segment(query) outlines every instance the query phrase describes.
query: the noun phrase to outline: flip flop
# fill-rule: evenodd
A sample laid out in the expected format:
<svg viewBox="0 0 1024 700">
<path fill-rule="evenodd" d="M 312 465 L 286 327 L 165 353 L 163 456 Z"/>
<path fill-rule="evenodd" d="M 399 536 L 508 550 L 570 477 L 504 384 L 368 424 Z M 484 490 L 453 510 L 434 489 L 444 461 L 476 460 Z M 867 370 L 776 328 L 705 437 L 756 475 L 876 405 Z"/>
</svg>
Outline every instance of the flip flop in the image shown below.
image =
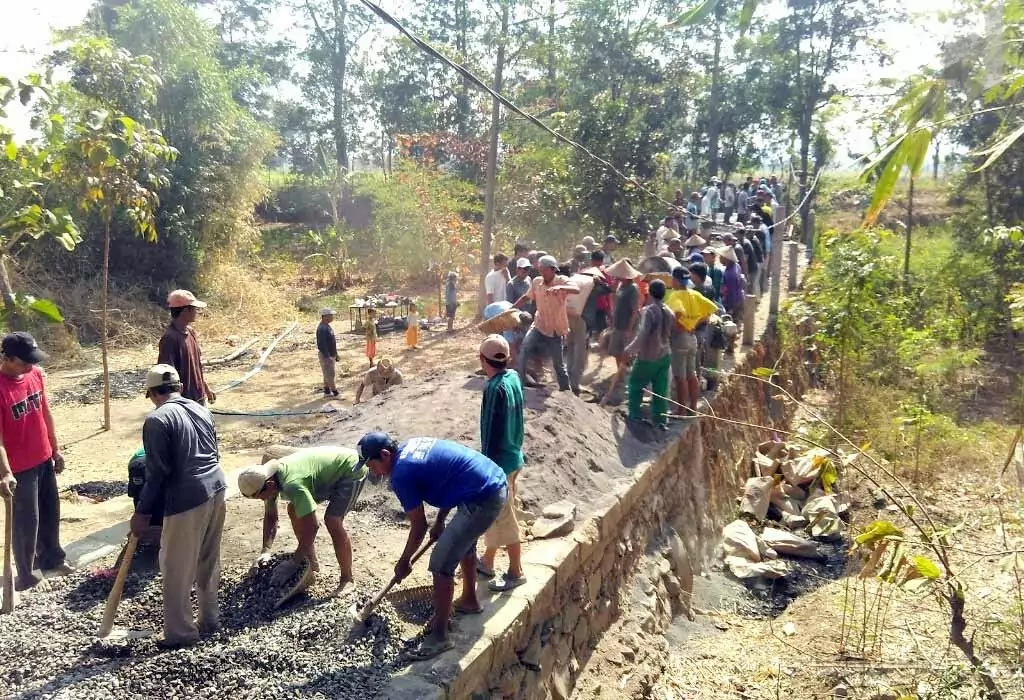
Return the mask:
<svg viewBox="0 0 1024 700">
<path fill-rule="evenodd" d="M 476 570 L 479 575 L 486 579 L 490 579 L 494 578 L 495 574 L 494 570 L 489 568 L 484 565 L 482 561 L 478 559 L 476 565 Z"/>
<path fill-rule="evenodd" d="M 454 604 L 453 610 L 456 614 L 465 615 L 477 615 L 482 614 L 484 610 L 482 606 L 477 608 L 467 608 L 459 604 Z"/>
<path fill-rule="evenodd" d="M 507 572 L 501 576 L 501 581 L 491 581 L 488 585 L 489 590 L 493 592 L 508 592 L 526 583 L 527 580 L 524 574 L 513 578 Z"/>
<path fill-rule="evenodd" d="M 422 639 L 417 647 L 407 652 L 407 656 L 412 660 L 417 661 L 425 660 L 433 658 L 445 652 L 454 648 L 454 644 L 449 638 L 442 641 L 432 642 Z"/>
</svg>

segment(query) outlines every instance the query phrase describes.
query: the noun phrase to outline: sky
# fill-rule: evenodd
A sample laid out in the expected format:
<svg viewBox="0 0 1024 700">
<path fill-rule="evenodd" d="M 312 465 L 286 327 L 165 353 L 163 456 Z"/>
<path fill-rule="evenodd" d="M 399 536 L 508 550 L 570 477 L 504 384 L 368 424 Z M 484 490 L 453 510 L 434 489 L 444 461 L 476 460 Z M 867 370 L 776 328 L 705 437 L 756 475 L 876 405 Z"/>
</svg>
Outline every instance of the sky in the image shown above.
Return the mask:
<svg viewBox="0 0 1024 700">
<path fill-rule="evenodd" d="M 853 93 L 871 92 L 871 84 L 884 77 L 899 78 L 916 72 L 922 66 L 936 62 L 938 46 L 954 29 L 936 19 L 935 13 L 952 9 L 956 0 L 901 0 L 901 6 L 913 20 L 908 24 L 890 27 L 880 38 L 892 48 L 892 63 L 884 67 L 874 65 L 858 67 L 839 77 L 838 84 Z M 7 30 L 0 38 L 0 74 L 12 78 L 19 78 L 32 71 L 49 47 L 53 30 L 65 28 L 81 22 L 93 0 L 7 0 L 3 13 Z M 858 100 L 852 100 L 834 124 L 833 132 L 844 135 L 838 150 L 842 153 L 848 151 L 863 152 L 871 148 L 866 128 L 857 124 L 866 111 L 878 108 Z M 27 134 L 28 116 L 14 105 L 7 123 L 22 137 Z M 380 4 L 386 10 L 393 11 L 401 4 L 401 0 L 383 0 Z"/>
</svg>

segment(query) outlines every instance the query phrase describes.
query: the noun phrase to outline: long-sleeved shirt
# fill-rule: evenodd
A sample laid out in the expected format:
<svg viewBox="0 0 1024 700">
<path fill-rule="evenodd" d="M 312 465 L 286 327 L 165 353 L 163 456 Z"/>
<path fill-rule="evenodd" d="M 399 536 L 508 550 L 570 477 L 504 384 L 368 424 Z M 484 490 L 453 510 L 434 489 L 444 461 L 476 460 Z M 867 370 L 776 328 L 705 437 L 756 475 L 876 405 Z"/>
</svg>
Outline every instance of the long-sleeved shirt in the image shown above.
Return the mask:
<svg viewBox="0 0 1024 700">
<path fill-rule="evenodd" d="M 171 365 L 177 370 L 182 384 L 182 396 L 197 401 L 202 401 L 206 396 L 206 385 L 202 367 L 201 352 L 195 331 L 190 326 L 181 331 L 172 323 L 165 330 L 158 347 L 158 363 Z"/>
<path fill-rule="evenodd" d="M 195 508 L 226 488 L 225 476 L 220 465 L 216 433 L 211 413 L 204 406 L 178 395 L 174 395 L 146 417 L 143 427 L 143 445 L 147 459 L 146 480 L 136 509 L 138 513 L 151 514 L 163 498 L 163 515 L 170 516 Z"/>
<path fill-rule="evenodd" d="M 675 322 L 674 314 L 663 302 L 655 300 L 641 310 L 639 327 L 635 339 L 626 347 L 627 353 L 636 353 L 638 359 L 646 361 L 655 361 L 670 353 L 670 342 L 672 330 L 672 326 Z"/>
<path fill-rule="evenodd" d="M 318 353 L 324 357 L 333 358 L 337 356 L 337 346 L 336 337 L 331 327 L 328 323 L 321 321 L 316 330 L 316 341 Z"/>
<path fill-rule="evenodd" d="M 734 263 L 725 267 L 723 274 L 722 295 L 722 301 L 723 305 L 729 313 L 734 312 L 742 303 L 744 298 L 745 290 L 740 268 L 738 264 Z"/>
</svg>

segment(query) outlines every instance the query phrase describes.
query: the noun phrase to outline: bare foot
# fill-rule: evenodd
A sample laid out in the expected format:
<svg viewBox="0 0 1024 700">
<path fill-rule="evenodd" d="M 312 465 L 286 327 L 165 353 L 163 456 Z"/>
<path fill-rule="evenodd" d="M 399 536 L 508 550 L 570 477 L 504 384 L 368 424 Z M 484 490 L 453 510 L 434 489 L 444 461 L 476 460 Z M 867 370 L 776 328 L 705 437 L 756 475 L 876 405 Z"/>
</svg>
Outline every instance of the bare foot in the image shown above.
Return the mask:
<svg viewBox="0 0 1024 700">
<path fill-rule="evenodd" d="M 339 597 L 346 587 L 352 583 L 352 577 L 346 578 L 341 578 L 338 585 L 332 593 L 331 597 L 335 598 Z"/>
</svg>

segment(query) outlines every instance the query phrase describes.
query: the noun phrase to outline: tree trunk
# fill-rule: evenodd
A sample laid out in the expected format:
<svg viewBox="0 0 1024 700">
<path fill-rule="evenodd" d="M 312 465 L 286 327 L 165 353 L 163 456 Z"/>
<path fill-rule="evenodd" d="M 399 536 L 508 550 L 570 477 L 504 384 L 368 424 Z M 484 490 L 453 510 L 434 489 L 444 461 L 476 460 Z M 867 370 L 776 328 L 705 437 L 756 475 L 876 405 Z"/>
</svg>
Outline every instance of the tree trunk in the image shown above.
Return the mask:
<svg viewBox="0 0 1024 700">
<path fill-rule="evenodd" d="M 914 177 L 911 175 L 909 187 L 907 213 L 906 234 L 903 273 L 903 294 L 905 295 L 909 293 L 910 273 L 910 266 L 912 243 L 913 217 L 914 183 Z"/>
<path fill-rule="evenodd" d="M 932 162 L 933 176 L 933 180 L 938 181 L 939 177 L 940 159 L 940 140 L 936 137 L 933 141 L 933 157 Z"/>
<path fill-rule="evenodd" d="M 721 76 L 721 55 L 722 37 L 720 13 L 722 5 L 721 2 L 715 10 L 716 14 L 714 29 L 714 47 L 710 89 L 709 93 L 708 124 L 708 170 L 707 177 L 712 177 L 718 175 L 719 165 L 719 143 L 721 128 L 720 92 Z"/>
<path fill-rule="evenodd" d="M 7 323 L 11 330 L 20 330 L 22 325 L 19 312 L 6 265 L 8 258 L 7 254 L 0 254 L 0 296 L 8 313 Z"/>
<path fill-rule="evenodd" d="M 546 61 L 548 88 L 548 94 L 551 99 L 555 100 L 557 93 L 556 83 L 557 79 L 555 49 L 555 32 L 556 28 L 555 15 L 555 0 L 550 0 L 547 19 L 548 41 Z M 554 105 L 557 109 L 558 105 Z"/>
<path fill-rule="evenodd" d="M 110 410 L 110 383 L 108 349 L 108 317 L 109 295 L 109 266 L 110 244 L 110 230 L 112 214 L 108 213 L 105 218 L 102 285 L 103 283 L 101 314 L 101 354 L 103 374 L 104 393 L 103 397 L 104 405 L 104 414 L 103 429 L 109 431 L 111 427 Z"/>
<path fill-rule="evenodd" d="M 805 114 L 801 122 L 799 133 L 800 147 L 800 183 L 799 194 L 800 202 L 799 211 L 801 222 L 801 238 L 807 246 L 811 245 L 810 217 L 809 219 L 810 204 L 807 195 L 809 184 L 809 175 L 810 125 L 811 119 L 810 115 Z"/>
<path fill-rule="evenodd" d="M 989 171 L 986 167 L 982 172 L 986 203 L 986 208 L 987 222 L 989 226 L 993 226 L 995 221 L 994 213 L 993 200 L 989 175 Z"/>
<path fill-rule="evenodd" d="M 501 104 L 497 99 L 492 99 L 491 119 L 486 181 L 484 226 L 480 267 L 479 311 L 481 314 L 486 304 L 486 290 L 484 281 L 491 268 L 491 254 L 495 214 L 496 178 L 500 126 Z M 502 0 L 501 32 L 497 52 L 493 85 L 494 91 L 500 93 L 503 83 L 503 68 L 508 30 L 510 7 L 512 0 Z"/>
<path fill-rule="evenodd" d="M 347 0 L 334 0 L 334 24 L 332 54 L 332 128 L 336 152 L 336 164 L 346 171 L 349 167 L 348 142 L 346 128 L 347 104 L 345 85 L 347 73 L 348 46 L 346 32 L 347 10 Z"/>
</svg>

